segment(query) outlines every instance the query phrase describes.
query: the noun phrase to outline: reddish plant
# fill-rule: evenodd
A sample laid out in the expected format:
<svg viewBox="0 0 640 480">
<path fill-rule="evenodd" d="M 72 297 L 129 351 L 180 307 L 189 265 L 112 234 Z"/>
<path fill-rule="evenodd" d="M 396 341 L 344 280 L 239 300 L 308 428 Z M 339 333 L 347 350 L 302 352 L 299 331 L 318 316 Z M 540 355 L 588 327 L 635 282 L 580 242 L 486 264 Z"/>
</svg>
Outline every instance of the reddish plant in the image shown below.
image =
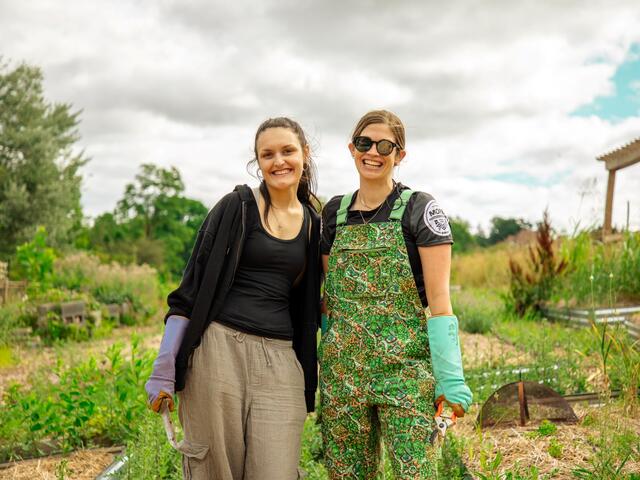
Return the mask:
<svg viewBox="0 0 640 480">
<path fill-rule="evenodd" d="M 529 247 L 525 268 L 511 257 L 509 261 L 510 275 L 511 273 L 509 299 L 510 307 L 517 313 L 522 315 L 528 310 L 539 311 L 545 301 L 549 299 L 556 281 L 559 276 L 567 270 L 568 264 L 565 259 L 558 259 L 554 250 L 552 230 L 547 209 L 543 214 L 543 220 L 538 225 L 535 244 Z"/>
</svg>

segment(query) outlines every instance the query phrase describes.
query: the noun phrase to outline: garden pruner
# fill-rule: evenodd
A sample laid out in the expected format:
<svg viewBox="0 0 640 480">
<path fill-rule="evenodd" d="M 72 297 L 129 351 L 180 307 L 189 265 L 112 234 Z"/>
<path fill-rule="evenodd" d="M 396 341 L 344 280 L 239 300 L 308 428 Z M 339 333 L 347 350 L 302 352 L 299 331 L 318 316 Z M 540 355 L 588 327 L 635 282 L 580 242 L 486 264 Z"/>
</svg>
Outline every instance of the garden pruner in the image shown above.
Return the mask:
<svg viewBox="0 0 640 480">
<path fill-rule="evenodd" d="M 160 410 L 163 422 L 164 427 L 168 440 L 170 444 L 173 448 L 178 449 L 178 444 L 176 440 L 176 436 L 175 431 L 170 415 L 169 400 L 163 399 L 161 403 Z"/>
<path fill-rule="evenodd" d="M 434 418 L 436 424 L 436 428 L 433 431 L 430 436 L 430 442 L 433 446 L 439 441 L 444 440 L 445 435 L 448 428 L 456 423 L 457 417 L 453 411 L 450 417 L 446 417 L 442 415 L 445 401 L 442 401 L 438 403 L 436 414 Z"/>
</svg>

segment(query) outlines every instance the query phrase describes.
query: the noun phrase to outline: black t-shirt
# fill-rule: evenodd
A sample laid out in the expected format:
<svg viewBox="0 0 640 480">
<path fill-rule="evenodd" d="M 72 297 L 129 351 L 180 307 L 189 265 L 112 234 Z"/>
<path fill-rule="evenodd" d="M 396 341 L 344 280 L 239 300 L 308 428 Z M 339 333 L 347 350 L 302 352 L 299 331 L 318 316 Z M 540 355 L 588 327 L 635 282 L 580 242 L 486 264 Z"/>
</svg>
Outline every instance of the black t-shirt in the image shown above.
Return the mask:
<svg viewBox="0 0 640 480">
<path fill-rule="evenodd" d="M 290 293 L 295 281 L 304 269 L 307 249 L 309 219 L 305 208 L 304 219 L 300 232 L 294 239 L 282 240 L 272 236 L 262 225 L 256 203 L 252 201 L 247 210 L 247 229 L 245 242 L 233 282 L 220 313 L 215 320 L 238 330 L 253 334 L 272 338 L 293 339 L 293 328 L 289 309 L 290 305 Z"/>
<path fill-rule="evenodd" d="M 424 285 L 424 280 L 418 248 L 443 244 L 452 244 L 453 240 L 448 220 L 444 212 L 433 197 L 429 193 L 419 192 L 414 192 L 408 202 L 401 223 L 409 260 L 417 287 L 423 306 L 428 306 Z M 409 188 L 401 184 L 397 184 L 395 189 L 391 192 L 380 209 L 376 208 L 370 211 L 348 210 L 347 219 L 347 225 L 362 224 L 364 219 L 367 223 L 388 222 L 394 203 L 399 196 L 400 192 Z M 336 233 L 336 217 L 343 195 L 332 198 L 324 207 L 322 214 L 322 228 L 321 249 L 322 255 L 329 255 Z M 349 209 L 358 195 L 356 191 L 353 196 Z"/>
</svg>

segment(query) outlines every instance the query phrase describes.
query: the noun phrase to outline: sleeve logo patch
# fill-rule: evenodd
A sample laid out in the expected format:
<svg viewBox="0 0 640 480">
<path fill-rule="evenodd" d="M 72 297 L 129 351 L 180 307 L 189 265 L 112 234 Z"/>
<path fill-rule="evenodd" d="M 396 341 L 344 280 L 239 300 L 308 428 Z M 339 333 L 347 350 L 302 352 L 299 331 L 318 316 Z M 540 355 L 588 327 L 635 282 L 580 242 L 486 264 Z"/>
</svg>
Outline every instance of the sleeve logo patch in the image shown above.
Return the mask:
<svg viewBox="0 0 640 480">
<path fill-rule="evenodd" d="M 425 225 L 435 234 L 441 236 L 449 236 L 451 233 L 449 222 L 447 216 L 439 205 L 436 200 L 431 200 L 426 206 L 424 211 L 423 218 Z"/>
</svg>

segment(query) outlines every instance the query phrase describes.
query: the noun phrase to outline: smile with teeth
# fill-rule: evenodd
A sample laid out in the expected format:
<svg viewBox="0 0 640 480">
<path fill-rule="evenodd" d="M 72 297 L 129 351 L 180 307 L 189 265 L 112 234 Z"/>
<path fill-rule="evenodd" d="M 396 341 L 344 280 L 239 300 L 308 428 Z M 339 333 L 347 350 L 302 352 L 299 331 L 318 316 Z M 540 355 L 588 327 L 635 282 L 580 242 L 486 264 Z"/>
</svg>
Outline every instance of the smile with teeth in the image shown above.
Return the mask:
<svg viewBox="0 0 640 480">
<path fill-rule="evenodd" d="M 272 175 L 285 175 L 293 172 L 293 169 L 289 168 L 284 168 L 286 169 L 277 170 L 272 172 Z"/>
<path fill-rule="evenodd" d="M 377 168 L 382 166 L 383 164 L 384 163 L 380 162 L 374 160 L 364 159 L 363 162 L 364 165 L 371 167 L 375 167 Z"/>
</svg>

